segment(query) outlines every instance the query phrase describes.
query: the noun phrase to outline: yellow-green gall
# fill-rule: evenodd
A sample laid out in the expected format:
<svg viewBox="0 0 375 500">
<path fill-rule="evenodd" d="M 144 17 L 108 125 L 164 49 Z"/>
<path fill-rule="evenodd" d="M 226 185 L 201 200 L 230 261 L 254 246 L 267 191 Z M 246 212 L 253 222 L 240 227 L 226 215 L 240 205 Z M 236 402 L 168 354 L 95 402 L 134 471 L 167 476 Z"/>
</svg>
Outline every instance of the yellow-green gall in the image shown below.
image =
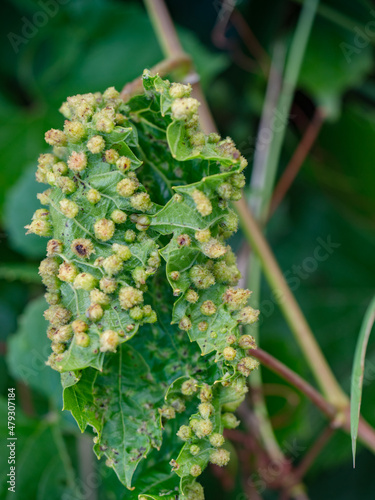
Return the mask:
<svg viewBox="0 0 375 500">
<path fill-rule="evenodd" d="M 60 161 L 53 166 L 53 172 L 56 176 L 60 176 L 64 175 L 68 173 L 68 167 L 66 163 L 62 161 Z"/>
<path fill-rule="evenodd" d="M 119 154 L 116 150 L 112 149 L 108 149 L 110 150 L 106 150 L 104 155 L 105 157 L 105 161 L 110 164 L 116 164 L 116 163 L 119 158 Z"/>
<path fill-rule="evenodd" d="M 196 99 L 188 97 L 184 97 L 182 98 L 178 98 L 173 102 L 171 107 L 172 111 L 173 118 L 176 120 L 181 120 L 185 121 L 191 118 L 193 114 L 197 113 L 200 103 Z"/>
<path fill-rule="evenodd" d="M 251 324 L 255 323 L 258 319 L 260 312 L 261 311 L 251 308 L 253 307 L 248 306 L 243 308 L 236 314 L 236 318 L 240 323 L 245 324 Z"/>
<path fill-rule="evenodd" d="M 115 121 L 115 113 L 113 108 L 108 107 L 96 113 L 93 117 L 93 122 L 97 131 L 107 133 L 111 133 L 115 126 L 114 119 Z"/>
<path fill-rule="evenodd" d="M 48 308 L 44 313 L 44 318 L 48 321 L 54 326 L 59 327 L 68 323 L 71 317 L 70 311 L 62 307 L 57 305 L 53 305 Z"/>
<path fill-rule="evenodd" d="M 259 362 L 255 359 L 250 357 L 243 357 L 237 365 L 237 370 L 245 376 L 249 376 L 251 372 L 259 366 Z"/>
<path fill-rule="evenodd" d="M 197 381 L 194 379 L 191 379 L 184 381 L 181 387 L 181 393 L 185 396 L 190 396 L 194 394 L 197 390 Z"/>
<path fill-rule="evenodd" d="M 62 281 L 69 283 L 73 283 L 78 274 L 78 270 L 76 266 L 71 263 L 65 262 L 60 265 L 58 274 L 58 278 Z"/>
<path fill-rule="evenodd" d="M 173 419 L 174 419 L 176 415 L 175 412 L 174 408 L 170 406 L 163 406 L 163 408 L 159 408 L 158 411 L 161 417 L 162 417 L 168 420 Z"/>
<path fill-rule="evenodd" d="M 225 428 L 232 429 L 237 428 L 240 423 L 233 413 L 226 413 L 222 414 L 222 422 Z"/>
<path fill-rule="evenodd" d="M 113 221 L 104 218 L 99 220 L 94 224 L 94 230 L 96 238 L 103 241 L 107 241 L 111 239 L 114 234 L 115 230 L 115 225 Z"/>
<path fill-rule="evenodd" d="M 123 262 L 121 258 L 117 255 L 111 255 L 103 260 L 102 265 L 106 273 L 110 276 L 118 274 L 122 269 L 123 267 Z"/>
<path fill-rule="evenodd" d="M 192 475 L 194 477 L 199 477 L 197 476 L 201 475 L 202 471 L 201 467 L 197 464 L 195 464 L 191 466 L 190 471 L 190 475 Z"/>
<path fill-rule="evenodd" d="M 31 234 L 29 233 L 35 234 L 39 236 L 42 236 L 47 237 L 51 235 L 52 229 L 51 225 L 48 221 L 39 219 L 31 221 L 31 224 L 25 226 L 25 230 L 26 228 L 28 230 L 26 234 Z"/>
<path fill-rule="evenodd" d="M 54 341 L 53 341 L 51 345 L 51 347 L 52 351 L 56 354 L 60 354 L 64 352 L 66 349 L 66 345 L 63 343 L 58 342 Z"/>
<path fill-rule="evenodd" d="M 189 303 L 195 303 L 199 300 L 199 296 L 198 293 L 193 290 L 189 289 L 186 293 L 185 298 Z"/>
<path fill-rule="evenodd" d="M 77 173 L 81 172 L 86 168 L 87 164 L 87 158 L 85 153 L 83 152 L 79 152 L 73 151 L 70 156 L 68 160 L 68 166 L 73 172 Z"/>
<path fill-rule="evenodd" d="M 177 435 L 180 439 L 184 441 L 188 441 L 192 436 L 193 435 L 190 426 L 184 425 L 182 425 L 179 429 L 177 433 Z"/>
<path fill-rule="evenodd" d="M 59 187 L 64 194 L 70 194 L 74 193 L 77 189 L 77 185 L 73 180 L 68 177 L 62 176 L 56 178 L 56 182 L 55 183 L 57 187 Z"/>
<path fill-rule="evenodd" d="M 96 286 L 97 282 L 97 280 L 92 274 L 88 273 L 79 273 L 74 280 L 73 284 L 74 288 L 79 289 L 83 289 L 87 291 L 91 291 Z"/>
<path fill-rule="evenodd" d="M 87 147 L 90 152 L 94 154 L 96 154 L 100 153 L 104 150 L 105 146 L 105 141 L 102 136 L 98 135 L 94 135 L 87 143 Z"/>
<path fill-rule="evenodd" d="M 219 142 L 221 138 L 219 134 L 213 132 L 208 135 L 208 141 L 211 143 L 215 143 Z"/>
<path fill-rule="evenodd" d="M 118 346 L 120 342 L 120 338 L 117 332 L 112 330 L 106 330 L 101 334 L 100 339 L 100 351 L 103 352 L 116 352 L 117 346 Z"/>
<path fill-rule="evenodd" d="M 79 333 L 75 335 L 75 342 L 77 346 L 86 348 L 87 347 L 90 345 L 90 338 L 88 334 L 84 333 Z"/>
<path fill-rule="evenodd" d="M 209 459 L 211 463 L 217 465 L 221 467 L 227 465 L 230 459 L 230 452 L 225 449 L 221 448 L 211 452 L 210 455 Z"/>
<path fill-rule="evenodd" d="M 209 438 L 210 444 L 215 447 L 219 447 L 223 445 L 225 441 L 224 436 L 218 433 L 214 433 L 209 436 Z"/>
<path fill-rule="evenodd" d="M 203 385 L 200 391 L 199 397 L 202 402 L 207 402 L 211 401 L 212 397 L 213 397 L 212 388 L 207 384 L 203 384 Z"/>
<path fill-rule="evenodd" d="M 99 285 L 101 290 L 106 294 L 110 294 L 114 292 L 117 288 L 117 282 L 114 278 L 103 277 L 100 281 Z"/>
<path fill-rule="evenodd" d="M 66 120 L 64 123 L 64 130 L 65 134 L 71 142 L 75 143 L 80 142 L 80 140 L 84 137 L 86 133 L 86 129 L 85 127 L 81 122 L 77 121 L 70 121 Z"/>
<path fill-rule="evenodd" d="M 205 229 L 205 230 L 196 231 L 195 236 L 196 240 L 202 243 L 205 243 L 209 241 L 211 237 L 211 233 L 209 229 Z"/>
<path fill-rule="evenodd" d="M 199 331 L 203 332 L 207 330 L 208 328 L 208 323 L 205 321 L 203 321 L 199 323 L 198 326 Z"/>
<path fill-rule="evenodd" d="M 234 360 L 237 354 L 237 352 L 234 348 L 230 347 L 225 347 L 223 351 L 223 356 L 225 360 L 230 361 Z"/>
<path fill-rule="evenodd" d="M 86 196 L 87 200 L 92 204 L 96 204 L 100 201 L 101 197 L 101 195 L 99 191 L 95 189 L 91 188 L 87 193 Z"/>
<path fill-rule="evenodd" d="M 192 455 L 195 456 L 200 452 L 200 447 L 197 445 L 194 445 L 190 446 L 189 450 Z M 191 497 L 194 498 L 195 500 L 195 497 Z"/>
<path fill-rule="evenodd" d="M 197 189 L 195 189 L 192 193 L 191 195 L 196 205 L 196 207 L 198 211 L 202 216 L 206 216 L 212 213 L 212 205 L 208 197 L 201 191 Z"/>
<path fill-rule="evenodd" d="M 192 325 L 191 319 L 186 316 L 185 316 L 180 320 L 179 325 L 179 327 L 181 330 L 188 331 L 191 329 Z"/>
<path fill-rule="evenodd" d="M 116 164 L 117 168 L 122 172 L 125 172 L 129 170 L 131 166 L 131 161 L 128 157 L 122 156 L 117 159 Z"/>
<path fill-rule="evenodd" d="M 190 246 L 191 242 L 191 239 L 189 235 L 187 234 L 182 234 L 178 236 L 177 235 L 176 241 L 178 246 L 181 247 Z"/>
<path fill-rule="evenodd" d="M 132 272 L 132 277 L 138 287 L 145 284 L 148 276 L 144 268 L 140 267 L 136 267 Z"/>
<path fill-rule="evenodd" d="M 110 297 L 108 295 L 101 291 L 95 288 L 90 293 L 90 298 L 91 302 L 95 304 L 96 303 L 100 305 L 105 306 L 109 305 L 110 301 Z"/>
<path fill-rule="evenodd" d="M 45 133 L 45 140 L 49 145 L 54 146 L 65 146 L 67 142 L 67 138 L 64 132 L 60 130 L 55 129 L 51 129 Z"/>
<path fill-rule="evenodd" d="M 72 326 L 70 325 L 63 325 L 58 328 L 55 333 L 54 338 L 57 342 L 67 342 L 72 339 L 73 333 Z"/>
<path fill-rule="evenodd" d="M 131 251 L 129 247 L 125 245 L 115 243 L 115 244 L 112 245 L 112 249 L 116 254 L 122 261 L 126 261 L 130 259 L 132 254 L 131 255 Z"/>
<path fill-rule="evenodd" d="M 207 289 L 215 283 L 215 279 L 213 275 L 206 267 L 197 265 L 192 267 L 189 274 L 195 286 L 199 289 Z"/>
<path fill-rule="evenodd" d="M 217 191 L 219 196 L 224 199 L 227 200 L 231 199 L 233 193 L 233 189 L 231 184 L 227 182 L 225 182 L 218 186 Z"/>
<path fill-rule="evenodd" d="M 86 311 L 86 317 L 90 320 L 94 322 L 98 321 L 103 317 L 104 313 L 103 309 L 102 308 L 99 304 L 92 304 Z"/>
<path fill-rule="evenodd" d="M 37 194 L 37 198 L 42 205 L 48 205 L 50 201 L 51 189 L 48 189 L 41 193 L 39 193 Z"/>
<path fill-rule="evenodd" d="M 215 305 L 212 300 L 208 300 L 203 302 L 200 308 L 200 312 L 205 315 L 210 316 L 211 316 L 216 313 L 217 309 Z"/>
<path fill-rule="evenodd" d="M 143 303 L 143 295 L 142 291 L 130 286 L 120 288 L 119 299 L 121 307 L 126 310 Z"/>
<path fill-rule="evenodd" d="M 226 262 L 223 260 L 215 263 L 212 270 L 215 277 L 218 282 L 231 285 L 236 285 L 241 277 L 241 274 L 238 269 L 236 265 L 228 266 Z"/>
<path fill-rule="evenodd" d="M 198 409 L 203 419 L 207 419 L 213 415 L 215 410 L 214 409 L 213 405 L 210 403 L 204 402 L 206 403 L 203 403 L 199 404 Z"/>
<path fill-rule="evenodd" d="M 121 210 L 117 209 L 111 213 L 111 218 L 115 224 L 121 224 L 126 222 L 127 218 L 127 217 L 126 213 Z"/>
<path fill-rule="evenodd" d="M 135 179 L 131 178 L 125 178 L 120 181 L 117 185 L 116 189 L 119 195 L 123 197 L 128 197 L 132 196 L 139 186 L 139 182 Z"/>
<path fill-rule="evenodd" d="M 71 327 L 72 325 L 73 332 L 76 334 L 80 334 L 86 332 L 88 329 L 88 324 L 81 320 L 75 320 L 74 322 L 73 320 Z"/>
<path fill-rule="evenodd" d="M 57 293 L 48 292 L 44 295 L 46 302 L 50 305 L 57 305 L 60 301 L 61 299 L 59 294 Z"/>
<path fill-rule="evenodd" d="M 187 97 L 190 95 L 191 91 L 192 88 L 190 84 L 184 85 L 186 84 L 178 83 L 172 83 L 169 89 L 169 93 L 172 98 L 178 98 Z"/>
<path fill-rule="evenodd" d="M 250 296 L 251 292 L 247 290 L 239 288 L 237 289 L 232 288 L 228 288 L 225 292 L 222 297 L 223 302 L 227 305 L 228 309 L 232 311 L 237 310 L 244 306 Z"/>
<path fill-rule="evenodd" d="M 58 262 L 55 258 L 49 257 L 41 261 L 39 268 L 39 272 L 40 276 L 44 277 L 51 276 L 56 276 L 59 270 L 59 266 Z"/>
<path fill-rule="evenodd" d="M 143 318 L 144 317 L 144 313 L 141 307 L 137 306 L 135 306 L 130 310 L 129 315 L 133 320 L 137 321 L 141 321 Z"/>
<path fill-rule="evenodd" d="M 90 239 L 82 238 L 77 238 L 79 239 L 74 239 L 72 243 L 71 244 L 71 250 L 76 256 L 81 258 L 88 259 L 95 251 L 94 245 Z"/>
<path fill-rule="evenodd" d="M 241 336 L 238 341 L 238 345 L 243 349 L 255 349 L 256 347 L 256 342 L 254 337 L 246 334 Z"/>
<path fill-rule="evenodd" d="M 149 194 L 144 192 L 140 192 L 131 196 L 130 201 L 131 206 L 136 210 L 143 212 L 151 209 L 152 205 Z"/>
<path fill-rule="evenodd" d="M 234 344 L 237 340 L 236 336 L 233 334 L 229 334 L 231 335 L 228 335 L 226 339 L 226 343 L 230 345 Z"/>
<path fill-rule="evenodd" d="M 137 235 L 136 234 L 134 230 L 126 230 L 124 234 L 124 239 L 127 243 L 131 243 L 135 241 Z"/>
<path fill-rule="evenodd" d="M 200 420 L 195 426 L 194 424 L 193 430 L 197 437 L 201 439 L 211 434 L 213 430 L 213 425 L 211 421 L 209 420 Z"/>
<path fill-rule="evenodd" d="M 172 271 L 170 274 L 170 278 L 172 281 L 176 281 L 179 280 L 180 276 L 180 273 L 177 271 Z"/>
<path fill-rule="evenodd" d="M 72 219 L 72 218 L 76 217 L 79 211 L 79 207 L 78 207 L 77 203 L 67 199 L 64 199 L 59 202 L 61 212 L 68 218 Z"/>
<path fill-rule="evenodd" d="M 217 259 L 223 256 L 226 252 L 226 247 L 216 239 L 215 238 L 211 238 L 210 240 L 202 245 L 202 250 L 204 254 L 210 258 L 215 259 Z"/>
</svg>

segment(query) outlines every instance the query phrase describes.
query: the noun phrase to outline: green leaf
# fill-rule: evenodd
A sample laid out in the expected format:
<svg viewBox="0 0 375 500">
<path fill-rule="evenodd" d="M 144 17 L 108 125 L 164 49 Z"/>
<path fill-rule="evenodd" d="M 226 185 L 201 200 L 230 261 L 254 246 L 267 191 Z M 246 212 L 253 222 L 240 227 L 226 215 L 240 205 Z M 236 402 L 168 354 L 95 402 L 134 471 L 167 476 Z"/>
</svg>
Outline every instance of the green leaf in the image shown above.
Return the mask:
<svg viewBox="0 0 375 500">
<path fill-rule="evenodd" d="M 350 409 L 352 446 L 353 460 L 353 466 L 355 467 L 356 444 L 358 432 L 362 394 L 363 381 L 365 366 L 365 357 L 369 338 L 375 319 L 375 298 L 374 296 L 368 307 L 364 317 L 358 338 L 354 357 L 351 384 L 351 394 Z"/>
</svg>

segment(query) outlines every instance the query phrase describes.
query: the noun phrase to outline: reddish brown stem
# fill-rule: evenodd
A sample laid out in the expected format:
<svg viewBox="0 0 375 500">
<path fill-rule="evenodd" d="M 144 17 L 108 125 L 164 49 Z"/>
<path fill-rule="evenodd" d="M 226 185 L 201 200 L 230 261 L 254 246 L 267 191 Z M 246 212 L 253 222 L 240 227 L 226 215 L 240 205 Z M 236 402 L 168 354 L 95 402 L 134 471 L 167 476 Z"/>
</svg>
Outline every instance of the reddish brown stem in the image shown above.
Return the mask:
<svg viewBox="0 0 375 500">
<path fill-rule="evenodd" d="M 306 454 L 294 472 L 294 475 L 297 480 L 303 477 L 314 462 L 322 450 L 326 445 L 333 435 L 336 430 L 330 425 L 325 428 L 321 434 L 310 449 Z"/>
<path fill-rule="evenodd" d="M 274 191 L 271 204 L 269 217 L 273 214 L 285 196 L 295 179 L 299 171 L 315 142 L 325 118 L 325 114 L 321 108 L 317 108 L 311 121 L 285 170 Z"/>
</svg>

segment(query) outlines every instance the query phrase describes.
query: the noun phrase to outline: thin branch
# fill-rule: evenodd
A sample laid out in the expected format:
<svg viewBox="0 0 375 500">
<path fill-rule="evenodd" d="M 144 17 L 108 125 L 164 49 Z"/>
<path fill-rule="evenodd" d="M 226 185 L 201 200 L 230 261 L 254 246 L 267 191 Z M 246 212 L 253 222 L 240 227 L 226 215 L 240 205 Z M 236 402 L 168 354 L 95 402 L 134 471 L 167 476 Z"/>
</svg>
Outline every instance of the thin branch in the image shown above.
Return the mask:
<svg viewBox="0 0 375 500">
<path fill-rule="evenodd" d="M 324 430 L 305 455 L 298 466 L 294 472 L 296 479 L 304 477 L 306 473 L 326 445 L 334 434 L 335 430 L 330 424 Z"/>
<path fill-rule="evenodd" d="M 322 391 L 330 402 L 339 408 L 345 408 L 348 404 L 348 399 L 336 380 L 312 332 L 294 296 L 290 290 L 279 266 L 269 246 L 244 199 L 242 199 L 235 204 L 245 236 L 251 245 L 253 250 L 260 259 L 265 275 L 278 302 L 279 306 L 304 354 L 309 365 Z"/>
<path fill-rule="evenodd" d="M 312 119 L 307 128 L 292 157 L 276 187 L 273 193 L 270 210 L 269 217 L 273 214 L 285 196 L 295 179 L 299 171 L 316 140 L 320 130 L 324 122 L 325 116 L 324 112 L 321 108 L 317 108 Z"/>
</svg>

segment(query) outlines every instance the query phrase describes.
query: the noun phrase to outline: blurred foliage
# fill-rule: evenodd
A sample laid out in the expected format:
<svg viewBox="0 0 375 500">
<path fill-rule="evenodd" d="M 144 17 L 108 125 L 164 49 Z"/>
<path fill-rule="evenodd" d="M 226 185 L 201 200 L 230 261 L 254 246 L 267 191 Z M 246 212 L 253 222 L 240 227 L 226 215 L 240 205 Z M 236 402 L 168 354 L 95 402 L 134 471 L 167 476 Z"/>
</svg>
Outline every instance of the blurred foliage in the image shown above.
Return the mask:
<svg viewBox="0 0 375 500">
<path fill-rule="evenodd" d="M 65 96 L 123 85 L 160 60 L 161 52 L 141 2 L 94 0 L 69 0 L 14 51 L 8 33 L 21 34 L 26 21 L 42 10 L 39 2 L 31 0 L 5 0 L 0 25 L 2 36 L 0 94 L 0 205 L 2 225 L 0 252 L 0 353 L 0 419 L 5 423 L 7 387 L 17 387 L 18 487 L 16 495 L 5 491 L 6 455 L 0 453 L 0 499 L 57 500 L 68 494 L 68 498 L 95 498 L 94 489 L 105 500 L 131 498 L 115 481 L 112 473 L 93 463 L 90 449 L 82 452 L 82 439 L 62 409 L 55 388 L 54 374 L 32 352 L 44 352 L 43 292 L 36 276 L 37 261 L 44 253 L 44 240 L 24 235 L 23 228 L 38 204 L 34 197 L 38 188 L 33 175 L 37 156 L 46 149 L 43 138 L 47 128 L 61 126 L 62 120 L 57 111 Z M 320 5 L 304 61 L 279 169 L 282 174 L 316 106 L 321 106 L 329 116 L 310 155 L 288 195 L 268 225 L 268 236 L 282 269 L 298 284 L 294 292 L 323 350 L 342 385 L 348 392 L 354 347 L 364 311 L 373 294 L 375 271 L 373 251 L 375 241 L 374 202 L 375 87 L 373 49 L 375 35 L 369 35 L 374 16 L 370 1 L 324 0 Z M 220 13 L 220 2 L 195 0 L 188 2 L 168 2 L 187 52 L 192 53 L 220 131 L 233 137 L 248 158 L 250 175 L 255 140 L 267 82 L 251 37 L 242 38 L 234 23 L 225 31 L 226 43 L 216 48 L 211 34 Z M 374 456 L 360 447 L 356 471 L 351 470 L 350 438 L 338 432 L 327 445 L 305 479 L 310 498 L 371 499 L 374 491 Z M 263 369 L 268 408 L 281 446 L 287 452 L 295 441 L 304 451 L 292 460 L 297 464 L 327 423 L 302 395 L 271 373 Z M 255 1 L 237 1 L 237 8 L 267 54 L 271 56 L 276 40 L 288 47 L 302 1 L 273 0 Z M 311 375 L 265 283 L 262 288 L 261 306 L 264 318 L 261 327 L 261 346 L 309 380 Z M 209 471 L 203 476 L 208 498 L 238 499 L 243 488 L 235 466 L 229 469 L 235 487 L 224 494 L 221 482 Z M 365 417 L 374 425 L 375 369 L 365 375 L 362 410 Z M 320 239 L 340 244 L 324 262 L 310 263 Z M 85 462 L 97 476 L 94 488 L 84 483 Z M 368 366 L 375 366 L 375 340 L 369 339 Z M 262 492 L 264 499 L 277 498 L 273 491 Z M 0 436 L 3 444 L 6 430 L 1 425 Z M 25 397 L 24 383 L 28 383 L 29 391 Z"/>
</svg>

